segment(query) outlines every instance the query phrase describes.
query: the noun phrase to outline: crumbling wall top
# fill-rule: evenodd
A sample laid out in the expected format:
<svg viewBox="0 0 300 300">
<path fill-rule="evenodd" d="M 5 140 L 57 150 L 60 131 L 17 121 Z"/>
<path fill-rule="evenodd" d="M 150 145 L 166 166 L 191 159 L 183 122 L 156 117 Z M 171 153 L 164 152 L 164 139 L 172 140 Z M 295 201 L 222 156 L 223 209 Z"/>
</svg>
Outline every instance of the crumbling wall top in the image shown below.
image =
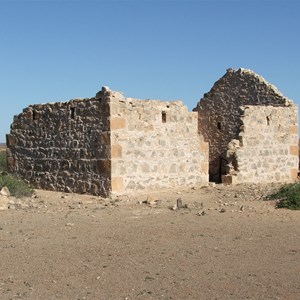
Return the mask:
<svg viewBox="0 0 300 300">
<path fill-rule="evenodd" d="M 204 106 L 208 102 L 212 100 L 215 101 L 219 98 L 226 102 L 231 100 L 226 98 L 228 94 L 235 94 L 235 101 L 240 102 L 239 105 L 251 104 L 262 105 L 289 106 L 293 105 L 293 101 L 282 94 L 275 85 L 268 82 L 265 78 L 251 70 L 242 68 L 237 69 L 229 68 L 223 76 L 219 80 L 215 82 L 213 86 L 209 92 L 205 94 L 203 98 L 198 102 L 197 107 L 200 108 Z"/>
<path fill-rule="evenodd" d="M 120 99 L 125 98 L 122 92 L 117 91 L 113 91 L 107 86 L 103 86 L 101 90 L 98 92 L 96 94 L 95 98 L 98 99 L 105 97 L 109 97 L 120 98 Z"/>
</svg>

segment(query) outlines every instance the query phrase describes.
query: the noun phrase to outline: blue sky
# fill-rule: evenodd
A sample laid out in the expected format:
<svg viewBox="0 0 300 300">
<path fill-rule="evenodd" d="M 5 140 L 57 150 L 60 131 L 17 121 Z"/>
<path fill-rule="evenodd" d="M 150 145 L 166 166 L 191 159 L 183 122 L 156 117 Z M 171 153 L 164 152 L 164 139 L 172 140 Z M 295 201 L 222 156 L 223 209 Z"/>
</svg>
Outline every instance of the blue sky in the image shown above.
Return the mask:
<svg viewBox="0 0 300 300">
<path fill-rule="evenodd" d="M 236 1 L 218 0 L 214 1 L 164 0 L 115 1 L 87 0 L 77 1 L 57 0 L 0 0 L 0 142 L 4 142 L 14 115 L 18 114 L 30 104 L 69 100 L 73 98 L 93 97 L 103 85 L 108 85 L 114 90 L 122 91 L 129 97 L 169 100 L 182 99 L 192 109 L 198 101 L 226 71 L 228 67 L 237 68 L 241 67 L 252 69 L 274 84 L 288 97 L 300 103 L 300 1 L 294 0 L 246 0 Z"/>
</svg>

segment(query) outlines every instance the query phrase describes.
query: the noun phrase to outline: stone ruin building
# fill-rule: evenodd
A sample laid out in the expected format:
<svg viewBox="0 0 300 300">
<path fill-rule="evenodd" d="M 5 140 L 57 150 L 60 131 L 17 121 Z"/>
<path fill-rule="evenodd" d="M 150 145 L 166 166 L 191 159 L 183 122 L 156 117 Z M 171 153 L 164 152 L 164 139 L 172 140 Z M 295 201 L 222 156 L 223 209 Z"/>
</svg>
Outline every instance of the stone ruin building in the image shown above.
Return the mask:
<svg viewBox="0 0 300 300">
<path fill-rule="evenodd" d="M 7 136 L 7 158 L 9 171 L 17 174 L 29 182 L 36 188 L 68 192 L 83 193 L 105 196 L 124 194 L 132 192 L 207 185 L 209 181 L 229 183 L 276 182 L 291 182 L 296 180 L 298 172 L 298 119 L 297 106 L 290 100 L 286 98 L 273 86 L 252 71 L 243 69 L 235 70 L 229 69 L 226 73 L 200 101 L 191 113 L 181 101 L 140 100 L 126 97 L 105 87 L 92 98 L 29 106 L 20 114 L 14 117 L 10 132 Z"/>
<path fill-rule="evenodd" d="M 121 93 L 111 91 L 105 87 L 94 98 L 72 100 L 68 102 L 29 106 L 19 115 L 15 117 L 11 129 L 11 133 L 7 137 L 9 170 L 18 174 L 30 182 L 37 188 L 70 192 L 87 193 L 104 196 L 133 191 L 153 190 L 183 186 L 193 186 L 199 183 L 208 183 L 208 145 L 198 133 L 198 112 L 189 112 L 186 106 L 180 101 L 169 102 L 150 100 L 138 100 L 124 97 Z"/>
<path fill-rule="evenodd" d="M 228 69 L 225 75 L 215 83 L 211 90 L 201 99 L 194 111 L 198 111 L 199 131 L 209 144 L 209 173 L 210 181 L 229 183 L 258 183 L 281 182 L 290 182 L 297 179 L 298 171 L 298 107 L 280 93 L 275 86 L 270 84 L 263 78 L 250 70 L 240 69 L 236 70 Z"/>
</svg>

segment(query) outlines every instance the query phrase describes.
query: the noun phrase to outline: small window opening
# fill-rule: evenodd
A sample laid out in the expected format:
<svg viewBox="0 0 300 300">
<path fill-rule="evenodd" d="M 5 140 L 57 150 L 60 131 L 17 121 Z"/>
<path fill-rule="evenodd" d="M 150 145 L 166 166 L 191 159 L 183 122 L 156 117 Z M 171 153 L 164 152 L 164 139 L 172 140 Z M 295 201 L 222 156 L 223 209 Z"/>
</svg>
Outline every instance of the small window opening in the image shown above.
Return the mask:
<svg viewBox="0 0 300 300">
<path fill-rule="evenodd" d="M 223 129 L 221 127 L 221 122 L 217 122 L 217 129 L 219 130 Z"/>
<path fill-rule="evenodd" d="M 37 115 L 35 110 L 33 110 L 32 119 L 35 120 L 36 120 Z"/>
<path fill-rule="evenodd" d="M 71 107 L 70 110 L 70 115 L 71 119 L 74 119 L 75 117 L 75 107 Z"/>
<path fill-rule="evenodd" d="M 166 113 L 164 110 L 162 113 L 162 123 L 166 123 Z"/>
<path fill-rule="evenodd" d="M 269 126 L 270 124 L 270 117 L 268 116 L 266 117 L 267 121 L 267 125 Z"/>
</svg>

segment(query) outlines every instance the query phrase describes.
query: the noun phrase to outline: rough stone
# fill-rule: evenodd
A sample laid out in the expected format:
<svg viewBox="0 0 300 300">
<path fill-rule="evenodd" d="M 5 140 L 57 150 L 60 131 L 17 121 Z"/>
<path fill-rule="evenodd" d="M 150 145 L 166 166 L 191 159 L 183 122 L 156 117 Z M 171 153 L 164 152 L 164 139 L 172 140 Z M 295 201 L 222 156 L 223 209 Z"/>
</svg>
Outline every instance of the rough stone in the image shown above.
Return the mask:
<svg viewBox="0 0 300 300">
<path fill-rule="evenodd" d="M 9 207 L 9 200 L 6 196 L 0 195 L 0 211 L 3 210 L 7 210 Z"/>
<path fill-rule="evenodd" d="M 9 197 L 11 195 L 9 190 L 8 187 L 5 186 L 1 189 L 0 194 L 3 196 Z"/>
</svg>

